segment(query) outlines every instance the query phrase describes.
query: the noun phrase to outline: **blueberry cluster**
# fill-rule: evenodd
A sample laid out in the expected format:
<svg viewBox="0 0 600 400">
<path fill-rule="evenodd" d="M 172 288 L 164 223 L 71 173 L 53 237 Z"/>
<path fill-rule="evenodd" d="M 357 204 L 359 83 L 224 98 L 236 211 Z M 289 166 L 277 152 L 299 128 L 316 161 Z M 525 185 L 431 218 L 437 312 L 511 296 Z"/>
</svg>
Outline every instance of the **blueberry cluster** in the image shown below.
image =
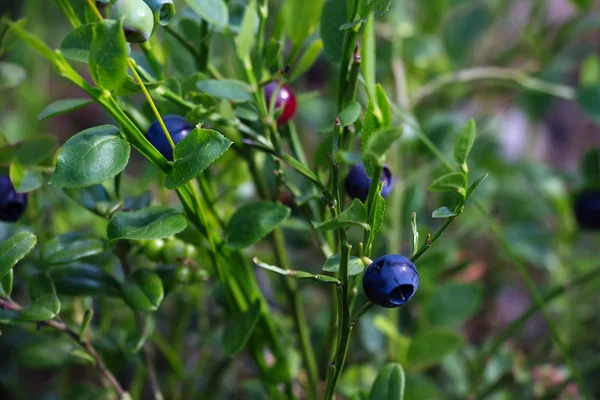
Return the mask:
<svg viewBox="0 0 600 400">
<path fill-rule="evenodd" d="M 18 221 L 25 211 L 27 206 L 27 194 L 23 193 L 17 193 L 9 177 L 7 176 L 0 176 L 0 221 L 12 223 Z"/>
<path fill-rule="evenodd" d="M 149 40 L 156 27 L 160 25 L 166 26 L 171 20 L 175 13 L 175 7 L 172 0 L 116 0 L 112 6 L 110 13 L 110 19 L 123 20 L 123 29 L 128 42 L 139 43 Z M 106 6 L 111 2 L 108 0 L 95 1 L 97 5 L 100 9 Z"/>
</svg>

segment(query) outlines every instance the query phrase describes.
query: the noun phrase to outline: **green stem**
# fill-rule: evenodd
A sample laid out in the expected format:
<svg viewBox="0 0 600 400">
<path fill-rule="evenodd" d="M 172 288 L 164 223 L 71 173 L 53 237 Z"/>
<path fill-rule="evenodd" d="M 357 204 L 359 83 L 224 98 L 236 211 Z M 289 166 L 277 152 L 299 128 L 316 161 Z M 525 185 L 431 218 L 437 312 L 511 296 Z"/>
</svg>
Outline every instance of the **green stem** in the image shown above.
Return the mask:
<svg viewBox="0 0 600 400">
<path fill-rule="evenodd" d="M 141 48 L 149 64 L 157 79 L 158 80 L 163 80 L 165 79 L 163 66 L 158 60 L 154 54 L 148 41 L 140 44 L 140 48 Z"/>
</svg>

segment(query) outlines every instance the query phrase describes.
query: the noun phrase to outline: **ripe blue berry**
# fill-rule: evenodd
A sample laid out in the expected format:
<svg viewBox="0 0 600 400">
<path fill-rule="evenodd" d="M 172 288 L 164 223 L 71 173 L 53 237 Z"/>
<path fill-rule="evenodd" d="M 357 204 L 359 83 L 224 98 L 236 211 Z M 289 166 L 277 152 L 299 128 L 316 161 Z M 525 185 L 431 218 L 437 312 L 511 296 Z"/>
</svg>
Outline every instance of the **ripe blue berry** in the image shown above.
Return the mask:
<svg viewBox="0 0 600 400">
<path fill-rule="evenodd" d="M 155 121 L 151 125 L 146 135 L 148 139 L 164 157 L 170 161 L 173 161 L 173 150 L 159 122 Z M 175 145 L 181 141 L 190 132 L 195 128 L 187 123 L 183 117 L 175 115 L 168 115 L 163 117 L 163 120 L 168 130 Z"/>
<path fill-rule="evenodd" d="M 383 307 L 390 308 L 397 307 L 409 301 L 416 291 L 419 283 L 419 275 L 413 262 L 404 256 L 394 254 L 390 254 L 377 258 L 366 270 L 363 277 L 363 288 L 368 299 L 375 304 Z"/>
<path fill-rule="evenodd" d="M 352 167 L 346 178 L 345 186 L 347 194 L 352 198 L 356 198 L 364 202 L 365 202 L 368 196 L 370 186 L 372 179 L 368 176 L 362 163 L 360 163 Z M 383 198 L 388 197 L 391 192 L 393 185 L 393 178 L 390 169 L 384 164 L 381 177 L 381 181 L 384 182 L 383 188 L 381 194 Z"/>
<path fill-rule="evenodd" d="M 574 202 L 574 214 L 579 225 L 582 229 L 591 230 L 600 230 L 600 189 L 584 189 L 576 195 Z"/>
<path fill-rule="evenodd" d="M 175 7 L 172 0 L 144 0 L 147 5 L 149 6 L 153 13 L 157 22 L 161 25 L 166 26 L 171 20 L 175 14 Z"/>
<path fill-rule="evenodd" d="M 0 221 L 14 223 L 22 216 L 26 209 L 27 205 L 27 194 L 23 193 L 17 193 L 8 176 L 0 176 Z"/>
<path fill-rule="evenodd" d="M 117 0 L 112 7 L 110 13 L 111 19 L 118 20 L 123 20 L 123 28 L 127 42 L 138 43 L 147 41 L 151 37 L 154 27 L 154 18 L 151 8 L 142 0 Z"/>
<path fill-rule="evenodd" d="M 275 109 L 277 110 L 283 108 L 277 121 L 282 124 L 286 123 L 295 116 L 297 105 L 296 98 L 292 89 L 288 85 L 284 84 L 281 85 L 276 82 L 271 82 L 265 86 L 265 97 L 267 101 L 267 105 L 270 106 L 272 97 L 274 96 L 278 86 L 280 85 L 279 91 L 277 92 L 275 102 Z"/>
</svg>

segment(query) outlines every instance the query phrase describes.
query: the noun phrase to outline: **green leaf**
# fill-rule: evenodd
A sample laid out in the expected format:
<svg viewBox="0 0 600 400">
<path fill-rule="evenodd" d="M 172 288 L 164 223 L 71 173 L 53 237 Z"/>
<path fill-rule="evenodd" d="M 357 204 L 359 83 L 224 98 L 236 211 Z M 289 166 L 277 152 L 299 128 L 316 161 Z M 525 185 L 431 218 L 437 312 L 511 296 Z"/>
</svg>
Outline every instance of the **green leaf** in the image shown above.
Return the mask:
<svg viewBox="0 0 600 400">
<path fill-rule="evenodd" d="M 232 357 L 238 354 L 243 350 L 254 331 L 260 318 L 261 312 L 261 305 L 259 301 L 255 301 L 246 311 L 234 318 L 229 319 L 225 325 L 223 333 L 223 345 L 225 354 Z"/>
<path fill-rule="evenodd" d="M 189 7 L 204 20 L 218 28 L 225 28 L 228 24 L 229 17 L 226 3 L 222 0 L 185 0 Z"/>
<path fill-rule="evenodd" d="M 33 250 L 37 242 L 37 238 L 33 233 L 25 231 L 17 233 L 6 240 L 0 243 L 0 278 L 4 277 L 17 263 Z"/>
<path fill-rule="evenodd" d="M 41 249 L 41 259 L 48 264 L 64 264 L 102 253 L 105 249 L 105 244 L 102 240 L 83 234 L 75 232 L 70 232 L 52 239 L 43 245 Z"/>
<path fill-rule="evenodd" d="M 223 154 L 230 147 L 233 142 L 219 133 L 213 130 L 202 129 L 197 127 L 177 144 L 174 150 L 174 162 L 173 167 L 166 177 L 165 182 L 165 186 L 170 189 L 174 189 L 185 184 L 196 177 Z"/>
<path fill-rule="evenodd" d="M 392 121 L 392 117 L 391 108 L 386 92 L 381 84 L 377 84 L 375 92 L 376 96 L 377 103 L 381 114 L 381 127 L 387 127 L 391 126 Z"/>
<path fill-rule="evenodd" d="M 457 216 L 458 214 L 454 212 L 450 209 L 447 207 L 443 207 L 436 209 L 432 214 L 432 218 L 447 218 Z"/>
<path fill-rule="evenodd" d="M 286 31 L 292 43 L 296 45 L 301 45 L 315 30 L 319 23 L 324 0 L 286 0 L 282 6 L 283 18 Z"/>
<path fill-rule="evenodd" d="M 398 127 L 396 128 L 387 128 L 381 129 L 372 134 L 363 150 L 363 160 L 367 161 L 379 161 L 380 164 L 383 164 L 385 154 L 396 140 L 398 140 L 402 135 L 402 127 Z"/>
<path fill-rule="evenodd" d="M 577 92 L 577 100 L 580 108 L 595 125 L 600 125 L 600 83 L 593 85 L 580 88 Z"/>
<path fill-rule="evenodd" d="M 412 254 L 414 255 L 418 249 L 419 247 L 419 236 L 416 218 L 416 212 L 411 213 L 411 219 L 412 241 Z"/>
<path fill-rule="evenodd" d="M 113 178 L 123 170 L 128 162 L 130 154 L 130 147 L 127 141 L 121 138 L 117 127 L 110 125 L 104 125 L 87 129 L 70 138 L 64 145 L 58 156 L 55 171 L 50 180 L 51 185 L 64 188 L 75 188 L 91 186 Z"/>
<path fill-rule="evenodd" d="M 110 246 L 116 241 L 122 239 L 139 240 L 146 240 L 166 238 L 174 235 L 184 230 L 188 224 L 184 214 L 171 208 L 162 206 L 151 207 L 129 212 L 117 212 L 108 224 L 107 233 Z"/>
<path fill-rule="evenodd" d="M 23 166 L 28 166 L 37 165 L 47 160 L 50 155 L 53 154 L 57 141 L 55 137 L 48 135 L 41 135 L 34 138 L 28 139 L 22 141 L 8 146 L 0 147 L 0 164 L 9 165 L 13 159 L 18 159 Z"/>
<path fill-rule="evenodd" d="M 250 59 L 251 52 L 254 45 L 255 37 L 255 26 L 257 18 L 256 7 L 256 0 L 250 0 L 246 7 L 240 28 L 240 31 L 236 39 L 236 50 L 238 58 L 243 61 L 251 60 Z"/>
<path fill-rule="evenodd" d="M 100 211 L 106 209 L 106 205 L 110 204 L 111 200 L 107 191 L 100 183 L 86 188 L 78 189 L 65 189 L 64 191 L 67 196 L 91 212 L 102 217 L 107 216 Z"/>
<path fill-rule="evenodd" d="M 467 199 L 471 197 L 474 192 L 479 186 L 488 176 L 489 174 L 486 173 L 486 174 L 482 176 L 472 183 L 470 187 L 468 188 L 466 196 Z"/>
<path fill-rule="evenodd" d="M 466 184 L 466 179 L 464 174 L 460 172 L 453 172 L 444 175 L 434 180 L 432 184 L 428 188 L 430 191 L 435 192 L 462 191 L 464 195 L 464 192 Z"/>
<path fill-rule="evenodd" d="M 97 23 L 91 23 L 93 24 L 82 25 L 71 32 L 64 40 L 61 45 L 61 52 L 64 56 L 66 58 L 73 61 L 88 63 L 90 56 L 90 49 L 92 44 L 94 27 Z"/>
<path fill-rule="evenodd" d="M 441 36 L 444 46 L 449 57 L 456 63 L 465 63 L 469 58 L 472 50 L 477 48 L 477 41 L 483 37 L 482 33 L 490 23 L 491 19 L 490 12 L 485 4 L 477 3 L 468 4 L 464 7 L 457 8 L 457 10 L 451 17 L 446 20 Z"/>
<path fill-rule="evenodd" d="M 338 253 L 329 257 L 326 261 L 322 268 L 323 271 L 336 273 L 339 272 L 340 264 L 340 254 Z M 350 276 L 359 275 L 364 269 L 364 265 L 361 259 L 357 257 L 350 256 L 348 267 L 348 272 Z"/>
<path fill-rule="evenodd" d="M 323 48 L 323 41 L 319 39 L 320 40 L 315 40 L 310 44 L 292 70 L 288 79 L 289 82 L 293 82 L 309 70 L 314 64 L 317 60 Z"/>
<path fill-rule="evenodd" d="M 437 288 L 428 306 L 429 321 L 433 325 L 442 325 L 452 327 L 459 325 L 479 310 L 483 295 L 481 287 L 477 285 L 456 283 L 448 283 Z"/>
<path fill-rule="evenodd" d="M 473 119 L 471 119 L 461 132 L 455 144 L 453 153 L 455 161 L 460 165 L 466 165 L 466 161 L 474 143 L 476 134 L 476 130 L 475 123 Z"/>
<path fill-rule="evenodd" d="M 363 44 L 361 51 L 361 65 L 366 88 L 370 103 L 373 102 L 376 104 L 375 90 L 376 78 L 375 73 L 376 55 L 375 46 L 376 48 L 375 39 L 375 19 L 373 13 L 369 13 L 364 31 Z M 378 105 L 375 109 L 379 109 Z"/>
<path fill-rule="evenodd" d="M 57 293 L 64 296 L 107 296 L 120 297 L 122 292 L 119 282 L 112 276 L 103 270 L 96 266 L 85 264 L 71 264 L 67 266 L 54 267 L 48 271 L 55 285 Z"/>
<path fill-rule="evenodd" d="M 252 100 L 252 89 L 245 83 L 241 81 L 228 79 L 218 80 L 213 80 L 212 79 L 199 81 L 196 86 L 202 91 L 215 97 L 232 101 L 243 102 Z"/>
<path fill-rule="evenodd" d="M 385 366 L 378 375 L 370 391 L 369 400 L 403 400 L 404 396 L 405 380 L 404 370 L 400 364 L 396 363 L 392 363 Z"/>
<path fill-rule="evenodd" d="M 424 369 L 438 364 L 444 357 L 457 350 L 463 345 L 463 338 L 454 332 L 445 329 L 437 328 L 428 328 L 428 329 L 416 335 L 410 343 L 407 356 L 407 364 L 416 369 Z"/>
<path fill-rule="evenodd" d="M 26 44 L 33 48 L 36 52 L 49 61 L 54 64 L 56 62 L 56 58 L 55 54 L 51 48 L 42 40 L 37 36 L 31 33 L 23 28 L 24 22 L 21 20 L 13 23 L 9 21 L 7 22 L 10 27 L 9 30 L 10 34 L 14 33 L 20 37 Z M 9 33 L 7 32 L 6 37 Z"/>
<path fill-rule="evenodd" d="M 290 214 L 290 209 L 279 203 L 269 202 L 254 202 L 246 205 L 237 210 L 230 220 L 228 228 L 228 244 L 234 248 L 238 249 L 242 249 L 253 245 L 276 228 L 288 218 Z"/>
<path fill-rule="evenodd" d="M 596 54 L 587 56 L 581 65 L 580 72 L 580 86 L 584 87 L 587 86 L 592 86 L 596 84 L 600 84 L 600 58 Z"/>
<path fill-rule="evenodd" d="M 137 269 L 128 281 L 124 284 L 122 289 L 124 298 L 127 304 L 134 310 L 143 312 L 156 311 L 162 302 L 164 294 L 162 282 L 158 275 L 147 269 Z"/>
<path fill-rule="evenodd" d="M 23 67 L 17 64 L 10 62 L 4 61 L 0 61 L 0 91 L 13 88 L 19 86 L 26 78 L 27 74 Z"/>
<path fill-rule="evenodd" d="M 314 223 L 316 229 L 323 230 L 323 231 L 336 229 L 347 228 L 354 226 L 359 226 L 366 230 L 370 230 L 370 226 L 366 223 L 367 215 L 366 207 L 358 199 L 354 199 L 350 207 L 337 216 L 337 217 L 330 220 L 319 223 Z"/>
<path fill-rule="evenodd" d="M 56 101 L 47 106 L 38 117 L 38 120 L 42 120 L 53 117 L 65 114 L 82 108 L 92 103 L 94 101 L 90 99 L 65 99 Z"/>
<path fill-rule="evenodd" d="M 27 193 L 35 190 L 42 186 L 43 180 L 41 173 L 36 171 L 29 170 L 22 166 L 16 158 L 11 164 L 9 174 L 12 183 L 17 193 Z"/>
<path fill-rule="evenodd" d="M 91 75 L 95 83 L 100 87 L 107 90 L 115 90 L 119 88 L 124 84 L 127 77 L 127 60 L 128 54 L 126 42 L 123 32 L 122 21 L 104 20 L 94 25 L 93 30 L 93 38 L 90 49 L 89 67 Z"/>
<path fill-rule="evenodd" d="M 336 62 L 341 60 L 342 56 L 344 38 L 345 32 L 339 29 L 341 25 L 346 22 L 347 10 L 347 0 L 326 0 L 323 6 L 320 23 L 320 33 L 324 48 L 325 55 L 332 61 Z"/>
<path fill-rule="evenodd" d="M 29 321 L 37 321 L 35 322 L 51 320 L 56 317 L 60 310 L 60 302 L 56 294 L 54 284 L 47 274 L 39 274 L 29 279 L 29 292 L 33 302 L 22 311 L 22 318 Z"/>
<path fill-rule="evenodd" d="M 340 127 L 343 128 L 348 126 L 352 124 L 357 121 L 360 115 L 362 108 L 359 102 L 353 102 L 348 105 L 339 113 L 338 118 L 340 121 Z"/>
<path fill-rule="evenodd" d="M 435 382 L 434 382 L 426 376 L 413 374 L 407 374 L 406 379 L 405 400 L 441 400 L 446 398 L 440 394 Z"/>
<path fill-rule="evenodd" d="M 14 273 L 13 269 L 10 269 L 8 273 L 7 273 L 1 278 L 0 279 L 0 296 L 10 296 L 10 295 L 12 291 L 14 278 Z"/>
</svg>

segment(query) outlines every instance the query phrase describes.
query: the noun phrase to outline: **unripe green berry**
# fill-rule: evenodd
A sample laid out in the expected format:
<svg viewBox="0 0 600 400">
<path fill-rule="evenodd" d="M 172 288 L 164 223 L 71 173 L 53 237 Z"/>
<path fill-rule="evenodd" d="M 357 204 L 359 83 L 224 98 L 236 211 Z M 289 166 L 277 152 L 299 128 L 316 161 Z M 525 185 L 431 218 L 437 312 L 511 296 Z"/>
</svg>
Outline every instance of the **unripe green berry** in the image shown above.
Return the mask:
<svg viewBox="0 0 600 400">
<path fill-rule="evenodd" d="M 123 20 L 123 28 L 127 42 L 139 43 L 147 41 L 151 37 L 154 27 L 154 18 L 151 8 L 142 0 L 117 0 L 112 7 L 110 14 L 110 18 L 117 20 Z"/>
<path fill-rule="evenodd" d="M 165 26 L 171 21 L 175 14 L 175 7 L 172 0 L 144 0 L 149 7 L 152 11 L 154 15 L 155 21 L 159 23 L 160 25 Z"/>
<path fill-rule="evenodd" d="M 186 257 L 186 246 L 184 242 L 175 238 L 168 241 L 163 249 L 162 254 L 164 260 L 168 263 L 175 263 L 184 260 Z"/>
<path fill-rule="evenodd" d="M 201 269 L 197 269 L 193 271 L 191 278 L 191 282 L 194 283 L 203 283 L 208 281 L 209 280 L 209 276 L 207 272 L 205 270 Z"/>
<path fill-rule="evenodd" d="M 191 244 L 186 244 L 185 247 L 185 259 L 190 260 L 195 260 L 198 254 L 197 250 L 195 246 Z"/>
<path fill-rule="evenodd" d="M 144 243 L 143 250 L 145 256 L 152 261 L 160 261 L 162 258 L 162 253 L 165 246 L 165 241 L 161 239 L 154 240 L 149 240 Z"/>
<path fill-rule="evenodd" d="M 176 269 L 175 276 L 176 282 L 181 284 L 185 284 L 189 283 L 191 278 L 192 274 L 188 267 L 184 266 L 181 266 Z"/>
</svg>

